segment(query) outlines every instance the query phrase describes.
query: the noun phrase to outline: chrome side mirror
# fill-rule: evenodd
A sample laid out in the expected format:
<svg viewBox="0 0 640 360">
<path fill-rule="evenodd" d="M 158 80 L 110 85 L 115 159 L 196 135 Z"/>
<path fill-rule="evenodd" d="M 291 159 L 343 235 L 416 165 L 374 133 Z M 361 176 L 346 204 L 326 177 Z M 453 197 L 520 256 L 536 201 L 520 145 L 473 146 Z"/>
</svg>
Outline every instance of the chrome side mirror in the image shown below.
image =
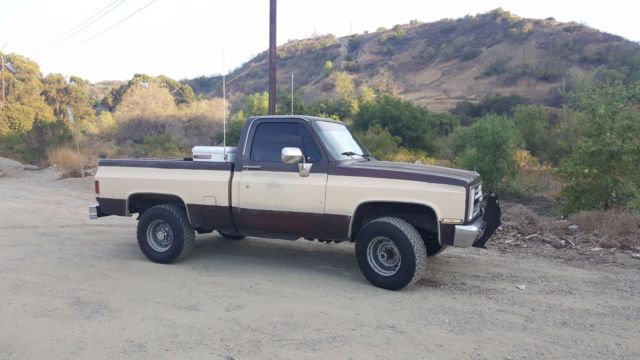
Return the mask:
<svg viewBox="0 0 640 360">
<path fill-rule="evenodd" d="M 312 168 L 313 163 L 298 163 L 299 176 L 302 177 L 308 177 Z"/>
<path fill-rule="evenodd" d="M 285 163 L 294 164 L 304 162 L 304 157 L 300 148 L 294 147 L 286 147 L 282 149 L 281 154 L 281 161 Z"/>
<path fill-rule="evenodd" d="M 281 152 L 281 161 L 285 163 L 294 164 L 298 164 L 298 168 L 300 177 L 308 177 L 312 168 L 313 163 L 306 163 L 304 156 L 300 148 L 294 147 L 284 147 Z"/>
</svg>

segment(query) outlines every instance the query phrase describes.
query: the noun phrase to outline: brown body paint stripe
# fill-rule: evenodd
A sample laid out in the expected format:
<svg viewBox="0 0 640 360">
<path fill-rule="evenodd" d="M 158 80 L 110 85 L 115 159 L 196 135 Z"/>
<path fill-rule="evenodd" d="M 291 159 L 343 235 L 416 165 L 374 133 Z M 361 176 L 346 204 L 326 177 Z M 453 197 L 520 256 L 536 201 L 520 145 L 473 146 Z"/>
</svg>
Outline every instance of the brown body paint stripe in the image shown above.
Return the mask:
<svg viewBox="0 0 640 360">
<path fill-rule="evenodd" d="M 96 200 L 100 206 L 100 210 L 102 214 L 109 215 L 124 216 L 128 216 L 127 201 L 123 199 L 101 198 L 99 196 Z"/>
<path fill-rule="evenodd" d="M 191 226 L 199 230 L 220 230 L 230 232 L 236 232 L 247 235 L 276 237 L 280 236 L 309 237 L 319 239 L 343 241 L 347 240 L 351 217 L 343 215 L 263 210 L 232 208 L 233 218 L 230 216 L 229 207 L 197 204 L 186 204 Z M 102 213 L 106 215 L 128 216 L 127 201 L 122 199 L 97 198 Z M 236 221 L 239 226 L 236 231 L 232 219 Z"/>
<path fill-rule="evenodd" d="M 417 181 L 438 184 L 442 184 L 467 187 L 469 182 L 466 180 L 455 178 L 444 175 L 442 176 L 433 174 L 403 171 L 399 170 L 383 169 L 378 169 L 345 165 L 347 166 L 332 164 L 329 169 L 329 175 L 351 176 L 358 177 L 383 178 L 387 179 Z"/>
<path fill-rule="evenodd" d="M 344 241 L 348 239 L 348 234 L 350 222 L 350 216 L 343 215 L 312 213 L 280 211 L 234 208 L 235 219 L 239 225 L 239 231 L 248 235 L 260 236 L 265 235 L 275 236 L 280 235 L 287 235 L 295 237 L 307 237 L 319 239 Z"/>
<path fill-rule="evenodd" d="M 173 169 L 200 170 L 223 170 L 232 171 L 234 167 L 234 164 L 230 162 L 212 162 L 183 160 L 169 160 L 135 159 L 106 159 L 99 161 L 99 166 L 125 167 L 148 168 Z"/>
</svg>

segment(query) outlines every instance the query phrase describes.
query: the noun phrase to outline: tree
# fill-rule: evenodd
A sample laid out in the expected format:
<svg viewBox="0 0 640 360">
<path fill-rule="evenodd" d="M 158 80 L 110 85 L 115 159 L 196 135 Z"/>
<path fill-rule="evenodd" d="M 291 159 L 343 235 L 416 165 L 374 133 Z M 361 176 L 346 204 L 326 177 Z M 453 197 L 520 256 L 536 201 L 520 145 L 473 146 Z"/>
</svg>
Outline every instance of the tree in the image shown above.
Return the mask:
<svg viewBox="0 0 640 360">
<path fill-rule="evenodd" d="M 335 87 L 334 88 L 339 97 L 346 100 L 353 98 L 354 86 L 353 80 L 354 76 L 350 74 L 342 71 L 334 73 L 334 83 Z"/>
<path fill-rule="evenodd" d="M 401 141 L 399 137 L 391 135 L 388 130 L 376 125 L 371 127 L 365 132 L 360 132 L 356 133 L 356 137 L 360 140 L 375 157 L 379 159 L 390 159 L 393 153 L 395 153 Z"/>
<path fill-rule="evenodd" d="M 324 76 L 329 76 L 333 70 L 333 62 L 330 60 L 326 60 L 323 66 L 323 72 Z"/>
<path fill-rule="evenodd" d="M 640 83 L 626 85 L 620 82 L 597 84 L 592 80 L 584 80 L 570 96 L 570 105 L 575 114 L 577 139 L 569 156 L 562 161 L 559 170 L 560 175 L 567 183 L 561 193 L 564 210 L 570 212 L 591 209 L 605 209 L 617 206 L 628 206 L 640 210 L 640 113 L 636 110 L 640 100 Z"/>
<path fill-rule="evenodd" d="M 542 107 L 535 105 L 520 105 L 515 108 L 513 119 L 516 129 L 522 141 L 522 147 L 530 152 L 533 156 L 538 156 L 543 152 L 547 137 L 549 134 L 549 115 Z"/>
<path fill-rule="evenodd" d="M 456 163 L 466 169 L 478 171 L 482 175 L 484 190 L 495 191 L 499 189 L 517 174 L 517 165 L 514 156 L 517 146 L 517 134 L 512 121 L 507 117 L 491 114 L 482 118 L 467 131 L 463 131 L 464 150 L 457 156 Z"/>
<path fill-rule="evenodd" d="M 387 129 L 393 136 L 401 137 L 401 144 L 406 147 L 431 152 L 435 151 L 435 140 L 436 132 L 434 125 L 431 121 L 431 113 L 425 109 L 415 105 L 411 102 L 402 100 L 398 98 L 388 95 L 384 95 L 377 97 L 375 102 L 368 104 L 361 104 L 359 113 L 355 117 L 353 124 L 355 130 L 360 131 L 367 131 L 370 127 L 379 126 Z"/>
<path fill-rule="evenodd" d="M 267 115 L 268 113 L 269 94 L 266 91 L 261 93 L 255 93 L 248 96 L 245 102 L 245 106 L 243 108 L 243 113 L 249 116 L 256 116 Z"/>
<path fill-rule="evenodd" d="M 161 87 L 150 83 L 148 86 L 141 86 L 137 88 L 133 88 L 122 98 L 117 107 L 115 112 L 115 116 L 118 121 L 125 121 L 133 119 L 147 119 L 165 116 L 171 114 L 176 114 L 177 108 L 174 99 L 167 88 Z"/>
<path fill-rule="evenodd" d="M 370 104 L 374 102 L 375 100 L 375 95 L 376 97 L 374 90 L 370 87 L 366 85 L 364 85 L 360 87 L 360 102 L 364 104 Z"/>
<path fill-rule="evenodd" d="M 16 103 L 8 103 L 0 111 L 0 136 L 6 135 L 11 133 L 20 134 L 28 132 L 32 128 L 34 121 L 34 112 L 27 106 Z"/>
</svg>

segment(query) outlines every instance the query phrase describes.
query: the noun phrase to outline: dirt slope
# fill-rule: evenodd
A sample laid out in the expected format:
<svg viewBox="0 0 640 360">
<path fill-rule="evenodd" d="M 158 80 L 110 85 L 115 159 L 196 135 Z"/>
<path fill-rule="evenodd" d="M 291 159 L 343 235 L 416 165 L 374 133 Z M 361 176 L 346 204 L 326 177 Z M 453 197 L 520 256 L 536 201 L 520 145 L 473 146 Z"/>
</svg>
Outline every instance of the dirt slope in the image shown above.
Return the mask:
<svg viewBox="0 0 640 360">
<path fill-rule="evenodd" d="M 462 100 L 476 100 L 496 94 L 524 96 L 536 103 L 560 107 L 563 79 L 568 90 L 574 77 L 601 68 L 601 76 L 619 79 L 628 78 L 640 78 L 640 47 L 637 43 L 575 23 L 563 23 L 550 18 L 542 20 L 521 18 L 499 8 L 488 13 L 456 19 L 445 19 L 430 23 L 413 22 L 374 32 L 337 38 L 331 35 L 289 42 L 278 48 L 278 83 L 283 94 L 289 95 L 290 76 L 294 72 L 297 95 L 310 102 L 335 95 L 332 72 L 345 71 L 353 75 L 356 86 L 367 85 L 382 91 L 396 92 L 403 97 L 436 111 L 448 110 Z M 233 71 L 227 78 L 227 95 L 248 94 L 267 90 L 268 59 L 265 51 Z M 196 93 L 211 96 L 222 96 L 221 77 L 202 77 L 185 81 Z M 327 61 L 333 64 L 330 72 L 324 67 Z"/>
<path fill-rule="evenodd" d="M 0 253 L 0 359 L 258 359 L 344 358 L 349 359 L 415 359 L 419 358 L 450 359 L 639 359 L 640 286 L 638 269 L 595 265 L 574 266 L 532 255 L 519 255 L 498 251 L 450 249 L 429 263 L 426 279 L 406 291 L 392 292 L 374 288 L 360 275 L 353 253 L 353 246 L 255 239 L 229 243 L 215 235 L 200 236 L 194 256 L 176 265 L 157 265 L 145 260 L 134 239 L 135 219 L 109 218 L 98 221 L 88 221 L 86 206 L 92 199 L 92 179 L 57 180 L 52 169 L 0 178 L 0 230 L 3 234 Z"/>
</svg>

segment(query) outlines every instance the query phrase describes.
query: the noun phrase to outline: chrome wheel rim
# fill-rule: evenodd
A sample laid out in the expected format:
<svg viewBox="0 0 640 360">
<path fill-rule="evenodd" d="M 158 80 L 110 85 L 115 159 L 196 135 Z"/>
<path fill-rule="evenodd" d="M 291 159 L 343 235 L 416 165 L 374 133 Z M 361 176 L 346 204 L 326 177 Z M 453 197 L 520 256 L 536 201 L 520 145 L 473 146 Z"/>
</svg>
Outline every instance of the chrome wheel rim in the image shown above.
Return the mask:
<svg viewBox="0 0 640 360">
<path fill-rule="evenodd" d="M 376 273 L 383 276 L 391 276 L 397 273 L 401 264 L 401 258 L 400 253 L 396 245 L 391 239 L 384 237 L 376 237 L 368 244 L 367 251 L 367 259 L 369 264 Z"/>
<path fill-rule="evenodd" d="M 146 237 L 148 245 L 156 252 L 164 252 L 168 251 L 171 247 L 173 243 L 173 233 L 168 223 L 163 220 L 154 220 L 148 225 L 146 233 Z"/>
</svg>

